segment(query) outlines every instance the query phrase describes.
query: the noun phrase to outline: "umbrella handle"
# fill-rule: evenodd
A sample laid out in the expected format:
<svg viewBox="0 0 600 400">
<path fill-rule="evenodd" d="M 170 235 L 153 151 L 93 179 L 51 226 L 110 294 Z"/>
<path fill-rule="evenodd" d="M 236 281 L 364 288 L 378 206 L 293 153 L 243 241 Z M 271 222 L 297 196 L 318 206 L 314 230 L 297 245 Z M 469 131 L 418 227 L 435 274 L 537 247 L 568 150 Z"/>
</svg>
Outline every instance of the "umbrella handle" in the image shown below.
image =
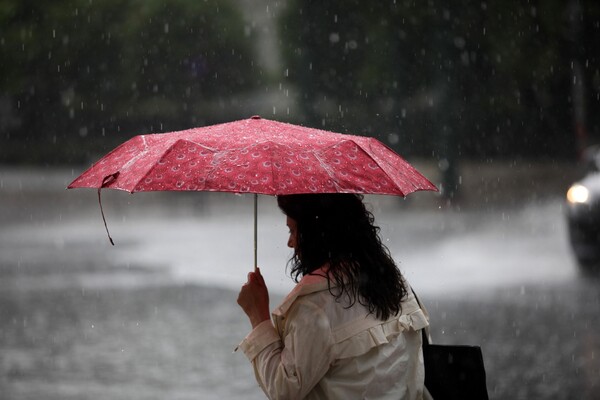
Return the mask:
<svg viewBox="0 0 600 400">
<path fill-rule="evenodd" d="M 257 251 L 258 245 L 257 247 L 258 235 L 257 233 L 258 229 L 258 222 L 257 218 L 258 208 L 258 196 L 255 192 L 254 197 L 254 271 L 257 272 Z"/>
</svg>

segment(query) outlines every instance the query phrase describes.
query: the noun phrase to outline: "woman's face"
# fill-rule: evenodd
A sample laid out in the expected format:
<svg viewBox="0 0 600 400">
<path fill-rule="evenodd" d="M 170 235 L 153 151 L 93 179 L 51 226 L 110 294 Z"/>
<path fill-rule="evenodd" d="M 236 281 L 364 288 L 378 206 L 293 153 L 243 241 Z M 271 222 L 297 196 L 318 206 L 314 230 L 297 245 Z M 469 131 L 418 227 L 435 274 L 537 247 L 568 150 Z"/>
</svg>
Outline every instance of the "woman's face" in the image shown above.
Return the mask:
<svg viewBox="0 0 600 400">
<path fill-rule="evenodd" d="M 289 229 L 289 235 L 288 244 L 287 242 L 288 247 L 293 248 L 296 253 L 297 251 L 297 224 L 295 220 L 289 217 L 287 217 L 286 222 L 286 224 Z"/>
</svg>

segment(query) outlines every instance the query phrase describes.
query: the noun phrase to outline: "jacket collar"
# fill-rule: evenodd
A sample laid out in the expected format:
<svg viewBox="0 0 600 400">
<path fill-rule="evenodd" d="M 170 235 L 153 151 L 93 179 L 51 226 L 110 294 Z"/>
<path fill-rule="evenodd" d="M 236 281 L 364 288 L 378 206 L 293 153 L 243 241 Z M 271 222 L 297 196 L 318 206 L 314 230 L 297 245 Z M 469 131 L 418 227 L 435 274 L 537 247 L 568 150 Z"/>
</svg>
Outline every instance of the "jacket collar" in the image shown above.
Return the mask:
<svg viewBox="0 0 600 400">
<path fill-rule="evenodd" d="M 334 282 L 329 283 L 327 277 L 328 269 L 326 266 L 321 268 L 307 275 L 303 276 L 293 289 L 276 309 L 271 313 L 275 316 L 284 316 L 297 298 L 303 296 L 313 293 L 326 290 L 335 286 Z"/>
</svg>

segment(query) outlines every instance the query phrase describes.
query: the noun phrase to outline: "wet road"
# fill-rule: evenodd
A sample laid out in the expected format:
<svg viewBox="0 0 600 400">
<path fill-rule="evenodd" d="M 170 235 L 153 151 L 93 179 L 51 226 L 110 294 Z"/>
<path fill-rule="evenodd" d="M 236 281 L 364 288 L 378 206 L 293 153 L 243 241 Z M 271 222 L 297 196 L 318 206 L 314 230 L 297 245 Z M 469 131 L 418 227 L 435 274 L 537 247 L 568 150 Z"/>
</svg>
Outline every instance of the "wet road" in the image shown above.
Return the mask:
<svg viewBox="0 0 600 400">
<path fill-rule="evenodd" d="M 230 352 L 248 330 L 248 324 L 235 303 L 238 289 L 252 265 L 252 198 L 226 194 L 164 193 L 132 195 L 103 191 L 103 202 L 115 247 L 109 245 L 93 191 L 63 191 L 71 171 L 56 171 L 41 178 L 34 172 L 1 172 L 0 177 L 0 277 L 0 391 L 6 399 L 46 398 L 59 399 L 239 398 L 263 398 L 242 355 Z M 509 207 L 495 205 L 460 210 L 441 208 L 432 203 L 376 197 L 368 198 L 382 231 L 382 238 L 429 309 L 435 342 L 480 344 L 483 348 L 491 399 L 600 399 L 600 281 L 580 275 L 567 246 L 560 197 L 549 197 Z M 285 273 L 285 260 L 289 257 L 284 222 L 270 197 L 259 198 L 259 262 L 272 293 L 272 305 L 293 285 Z"/>
</svg>

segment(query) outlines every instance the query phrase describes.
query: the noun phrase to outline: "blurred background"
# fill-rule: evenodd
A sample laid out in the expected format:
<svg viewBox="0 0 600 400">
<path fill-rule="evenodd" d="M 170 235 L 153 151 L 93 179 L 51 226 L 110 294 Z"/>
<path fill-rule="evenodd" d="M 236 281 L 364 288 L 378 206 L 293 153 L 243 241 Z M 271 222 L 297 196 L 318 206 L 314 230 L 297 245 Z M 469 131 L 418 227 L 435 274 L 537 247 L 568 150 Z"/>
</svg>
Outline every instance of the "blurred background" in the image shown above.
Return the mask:
<svg viewBox="0 0 600 400">
<path fill-rule="evenodd" d="M 572 248 L 573 210 L 565 196 L 570 186 L 588 173 L 590 148 L 600 142 L 600 5 L 596 0 L 502 1 L 451 1 L 231 0 L 56 0 L 51 2 L 0 0 L 0 399 L 263 398 L 245 357 L 230 352 L 250 328 L 234 301 L 252 261 L 251 199 L 229 194 L 177 193 L 128 194 L 103 191 L 103 204 L 116 246 L 108 244 L 95 191 L 64 191 L 69 182 L 101 156 L 134 135 L 167 132 L 255 116 L 335 131 L 376 137 L 410 161 L 441 189 L 439 194 L 421 193 L 402 199 L 382 197 L 366 198 L 382 227 L 382 238 L 430 309 L 434 341 L 482 345 L 491 399 L 590 399 L 600 397 L 599 287 L 596 266 Z M 259 258 L 271 290 L 273 307 L 293 284 L 286 274 L 286 229 L 272 197 L 260 197 Z M 583 214 L 596 240 L 600 241 L 599 220 Z"/>
</svg>

